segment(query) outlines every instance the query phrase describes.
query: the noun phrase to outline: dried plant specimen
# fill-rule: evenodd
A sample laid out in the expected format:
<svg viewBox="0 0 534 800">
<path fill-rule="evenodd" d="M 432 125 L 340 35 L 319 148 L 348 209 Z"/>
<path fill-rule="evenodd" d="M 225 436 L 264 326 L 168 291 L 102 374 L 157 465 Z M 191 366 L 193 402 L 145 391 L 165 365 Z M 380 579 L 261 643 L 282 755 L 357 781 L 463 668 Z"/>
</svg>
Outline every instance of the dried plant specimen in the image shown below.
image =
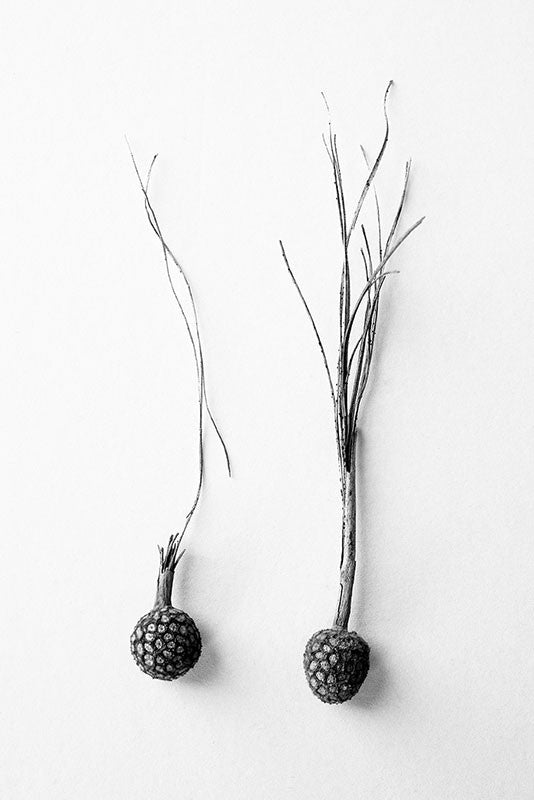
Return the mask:
<svg viewBox="0 0 534 800">
<path fill-rule="evenodd" d="M 308 640 L 304 655 L 304 670 L 309 685 L 315 696 L 325 703 L 340 703 L 350 699 L 358 692 L 368 673 L 370 649 L 364 639 L 355 632 L 348 630 L 356 568 L 356 490 L 359 413 L 370 373 L 376 337 L 381 293 L 386 279 L 393 271 L 386 268 L 398 248 L 422 222 L 421 218 L 400 235 L 397 231 L 405 205 L 412 162 L 406 162 L 402 193 L 392 222 L 386 234 L 383 224 L 378 196 L 374 181 L 386 149 L 389 137 L 387 98 L 393 82 L 389 82 L 384 97 L 385 134 L 377 156 L 371 166 L 362 147 L 368 171 L 368 175 L 352 215 L 348 216 L 336 136 L 330 122 L 328 136 L 323 138 L 332 169 L 341 237 L 341 275 L 339 299 L 339 341 L 336 381 L 332 376 L 332 371 L 316 324 L 291 267 L 282 242 L 280 244 L 284 261 L 313 327 L 326 372 L 333 404 L 342 501 L 342 538 L 339 595 L 332 627 L 318 631 Z M 352 239 L 357 227 L 361 236 L 359 250 L 365 277 L 364 285 L 354 301 L 352 286 Z M 362 209 L 372 186 L 376 213 L 376 245 L 371 247 L 371 237 L 360 220 Z"/>
<path fill-rule="evenodd" d="M 202 645 L 199 631 L 193 619 L 183 611 L 172 607 L 172 591 L 175 571 L 185 551 L 181 547 L 183 538 L 198 505 L 203 484 L 205 463 L 204 452 L 204 439 L 205 415 L 209 418 L 223 448 L 229 475 L 231 470 L 227 448 L 213 416 L 207 399 L 204 361 L 197 310 L 190 282 L 184 270 L 165 240 L 148 193 L 150 179 L 156 156 L 152 160 L 146 180 L 142 179 L 131 149 L 130 153 L 144 200 L 144 206 L 148 221 L 162 248 L 167 278 L 185 324 L 187 334 L 193 350 L 198 391 L 198 430 L 199 476 L 193 503 L 185 519 L 184 526 L 170 537 L 166 547 L 158 547 L 160 556 L 156 596 L 153 608 L 138 621 L 130 637 L 130 648 L 135 661 L 142 671 L 153 678 L 164 680 L 173 680 L 183 675 L 193 667 L 199 659 Z M 171 267 L 182 284 L 188 304 L 188 311 L 180 298 Z"/>
</svg>

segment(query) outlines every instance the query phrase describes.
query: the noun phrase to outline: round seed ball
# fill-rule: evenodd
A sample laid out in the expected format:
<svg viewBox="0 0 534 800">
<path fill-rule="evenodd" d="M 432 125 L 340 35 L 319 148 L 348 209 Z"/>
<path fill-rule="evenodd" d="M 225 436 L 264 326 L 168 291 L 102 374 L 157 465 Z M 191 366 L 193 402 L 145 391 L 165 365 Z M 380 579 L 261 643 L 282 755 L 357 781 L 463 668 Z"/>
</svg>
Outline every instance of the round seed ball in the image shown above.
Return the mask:
<svg viewBox="0 0 534 800">
<path fill-rule="evenodd" d="M 173 680 L 183 675 L 195 665 L 201 654 L 201 637 L 195 622 L 184 612 L 171 606 L 166 606 L 151 610 L 138 621 L 130 638 L 130 647 L 133 658 L 141 670 L 153 678 L 164 680 Z"/>
<path fill-rule="evenodd" d="M 304 669 L 307 681 L 314 695 L 323 702 L 331 704 L 342 703 L 352 698 L 359 690 L 368 673 L 370 648 L 366 642 L 354 632 L 350 632 L 340 628 L 318 630 L 309 640 L 304 651 Z"/>
</svg>

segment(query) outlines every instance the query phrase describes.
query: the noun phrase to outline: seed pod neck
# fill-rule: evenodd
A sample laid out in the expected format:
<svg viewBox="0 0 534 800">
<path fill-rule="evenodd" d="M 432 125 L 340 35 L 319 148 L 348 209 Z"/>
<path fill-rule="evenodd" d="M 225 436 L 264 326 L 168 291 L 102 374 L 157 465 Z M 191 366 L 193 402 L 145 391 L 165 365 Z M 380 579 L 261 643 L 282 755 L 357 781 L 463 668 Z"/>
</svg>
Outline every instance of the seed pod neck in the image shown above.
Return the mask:
<svg viewBox="0 0 534 800">
<path fill-rule="evenodd" d="M 157 586 L 156 598 L 155 599 L 154 608 L 159 608 L 165 606 L 172 606 L 172 592 L 174 577 L 174 569 L 166 568 L 159 572 Z"/>
<path fill-rule="evenodd" d="M 346 471 L 343 498 L 342 545 L 340 569 L 339 596 L 333 626 L 347 630 L 351 609 L 352 598 L 356 567 L 356 462 L 355 453 L 356 447 L 354 446 L 350 464 L 350 469 Z"/>
</svg>

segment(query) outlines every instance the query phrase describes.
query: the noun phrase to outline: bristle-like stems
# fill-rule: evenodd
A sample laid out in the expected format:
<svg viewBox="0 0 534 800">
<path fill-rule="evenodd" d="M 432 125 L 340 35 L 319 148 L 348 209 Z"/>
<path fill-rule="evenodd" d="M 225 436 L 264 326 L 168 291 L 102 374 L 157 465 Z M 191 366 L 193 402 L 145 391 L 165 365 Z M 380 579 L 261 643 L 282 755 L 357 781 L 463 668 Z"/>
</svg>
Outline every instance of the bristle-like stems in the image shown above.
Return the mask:
<svg viewBox="0 0 534 800">
<path fill-rule="evenodd" d="M 333 385 L 329 366 L 324 347 L 316 324 L 307 302 L 302 292 L 291 267 L 282 241 L 280 240 L 279 242 L 283 258 L 287 269 L 294 284 L 312 325 L 321 353 L 329 384 L 333 401 L 335 399 Z"/>
<path fill-rule="evenodd" d="M 226 462 L 226 466 L 228 474 L 228 477 L 232 478 L 232 470 L 230 458 L 227 446 L 211 411 L 208 401 L 206 389 L 206 382 L 204 378 L 204 400 L 207 413 L 221 445 L 222 447 Z"/>
<path fill-rule="evenodd" d="M 358 298 L 351 315 L 345 336 L 343 348 L 346 349 L 350 340 L 350 337 L 357 313 L 363 301 L 368 295 L 371 288 L 385 276 L 390 274 L 394 274 L 398 272 L 398 270 L 394 270 L 379 272 L 379 266 L 371 276 Z"/>
<path fill-rule="evenodd" d="M 211 411 L 208 401 L 205 383 L 204 364 L 204 359 L 200 334 L 197 309 L 189 279 L 181 264 L 168 245 L 164 238 L 154 210 L 148 195 L 149 182 L 157 154 L 153 158 L 150 165 L 145 184 L 143 182 L 131 148 L 127 140 L 130 155 L 145 199 L 145 208 L 150 225 L 161 243 L 163 249 L 168 281 L 183 318 L 193 348 L 196 365 L 203 378 L 203 397 L 208 415 L 216 432 L 223 450 L 229 476 L 231 476 L 231 466 L 228 449 L 223 437 Z M 181 301 L 176 290 L 170 270 L 169 257 L 177 268 L 184 282 L 190 302 L 193 315 L 193 326 L 190 323 Z M 194 325 L 195 337 L 191 330 Z"/>
<path fill-rule="evenodd" d="M 406 162 L 405 169 L 405 174 L 403 188 L 399 205 L 392 224 L 386 243 L 385 252 L 387 253 L 394 236 L 405 205 L 411 168 L 411 159 Z"/>
<path fill-rule="evenodd" d="M 197 313 L 190 284 L 183 269 L 165 241 L 156 215 L 148 195 L 149 182 L 156 156 L 152 160 L 147 177 L 147 181 L 143 183 L 133 154 L 130 150 L 133 163 L 144 196 L 145 208 L 148 220 L 162 247 L 167 277 L 172 292 L 181 313 L 193 348 L 197 377 L 199 404 L 198 446 L 199 454 L 199 476 L 193 503 L 186 517 L 184 526 L 181 532 L 182 536 L 186 530 L 199 502 L 204 476 L 203 417 L 205 388 L 204 383 L 204 368 Z M 188 318 L 173 281 L 170 269 L 169 257 L 177 267 L 188 289 L 193 310 L 194 319 L 192 325 Z M 196 331 L 193 337 L 193 327 Z"/>
<path fill-rule="evenodd" d="M 185 552 L 185 549 L 179 550 L 186 531 L 179 531 L 169 537 L 169 540 L 165 548 L 158 545 L 158 549 L 160 558 L 160 573 L 170 569 L 175 570 L 177 565 Z"/>
<path fill-rule="evenodd" d="M 321 354 L 323 363 L 327 376 L 332 401 L 334 410 L 336 437 L 338 448 L 338 456 L 341 457 L 341 438 L 338 426 L 338 416 L 337 411 L 336 396 L 329 365 L 324 346 L 312 313 L 290 265 L 284 246 L 281 240 L 279 242 L 283 259 L 290 276 L 304 307 L 313 329 Z"/>
<path fill-rule="evenodd" d="M 361 229 L 363 238 L 365 243 L 366 263 L 368 266 L 368 271 L 369 275 L 372 274 L 373 270 L 373 262 L 369 242 L 366 231 L 365 227 L 362 223 Z M 368 280 L 370 279 L 368 275 Z"/>
<path fill-rule="evenodd" d="M 377 226 L 378 246 L 379 260 L 381 260 L 383 255 L 382 237 L 381 213 L 377 190 L 373 180 L 373 192 L 375 200 L 375 204 L 377 221 Z M 368 158 L 364 147 L 360 144 L 360 148 L 366 165 L 369 171 L 370 167 Z"/>
<path fill-rule="evenodd" d="M 348 240 L 349 240 L 356 225 L 364 202 L 370 187 L 373 181 L 387 146 L 389 135 L 389 121 L 387 111 L 387 102 L 388 94 L 394 81 L 389 81 L 384 95 L 383 106 L 383 110 L 385 121 L 385 135 L 380 150 L 366 181 L 357 204 L 348 232 Z"/>
<path fill-rule="evenodd" d="M 159 240 L 162 248 L 167 278 L 173 295 L 181 313 L 193 351 L 196 371 L 198 392 L 198 436 L 199 470 L 197 486 L 192 506 L 186 516 L 183 528 L 171 536 L 165 551 L 160 546 L 160 574 L 169 570 L 174 571 L 184 551 L 179 552 L 181 542 L 198 505 L 203 484 L 205 467 L 204 458 L 204 408 L 205 408 L 223 449 L 229 476 L 231 476 L 231 465 L 226 444 L 216 423 L 208 402 L 205 381 L 205 371 L 204 360 L 197 309 L 191 285 L 187 275 L 182 266 L 168 245 L 164 237 L 148 193 L 151 175 L 157 156 L 153 157 L 147 173 L 147 179 L 143 181 L 129 142 L 126 140 L 136 175 L 143 194 L 145 210 L 149 224 Z M 186 288 L 192 312 L 192 322 L 188 317 L 175 285 L 171 271 L 170 262 L 174 264 Z"/>
<path fill-rule="evenodd" d="M 384 229 L 380 205 L 374 181 L 388 144 L 390 131 L 387 104 L 388 95 L 393 82 L 389 81 L 385 91 L 383 105 L 385 130 L 380 150 L 371 167 L 363 146 L 361 150 L 368 170 L 368 174 L 349 225 L 347 217 L 342 175 L 336 136 L 329 120 L 328 137 L 323 136 L 323 141 L 332 169 L 338 218 L 342 243 L 342 265 L 339 289 L 339 347 L 337 363 L 337 382 L 335 390 L 322 343 L 312 316 L 287 261 L 283 247 L 282 252 L 287 266 L 312 323 L 327 372 L 336 416 L 336 432 L 343 501 L 343 525 L 340 594 L 334 625 L 347 628 L 355 573 L 356 545 L 356 452 L 358 416 L 364 393 L 368 383 L 373 357 L 381 293 L 387 276 L 398 271 L 385 268 L 405 240 L 423 222 L 422 217 L 395 239 L 407 196 L 411 162 L 406 163 L 402 194 L 387 237 L 384 242 Z M 351 297 L 351 271 L 349 259 L 349 244 L 371 186 L 373 190 L 377 224 L 377 253 L 374 254 L 365 225 L 361 225 L 362 243 L 360 251 L 364 267 L 366 282 L 354 304 Z M 357 316 L 364 302 L 363 321 L 358 340 L 353 344 L 353 332 Z M 329 115 L 330 111 L 325 95 L 323 96 Z"/>
<path fill-rule="evenodd" d="M 346 209 L 339 155 L 337 145 L 337 137 L 333 134 L 331 120 L 329 126 L 329 142 L 322 136 L 332 166 L 341 236 L 343 245 L 343 259 L 341 273 L 339 296 L 339 336 L 340 346 L 344 339 L 350 318 L 351 300 L 351 278 L 349 260 Z M 342 443 L 346 437 L 347 427 L 347 417 L 346 394 L 339 390 L 343 383 L 343 370 L 342 353 L 340 348 L 337 361 L 336 428 L 338 432 L 338 451 L 343 449 Z M 345 472 L 340 461 L 341 475 L 342 495 L 345 489 Z"/>
</svg>

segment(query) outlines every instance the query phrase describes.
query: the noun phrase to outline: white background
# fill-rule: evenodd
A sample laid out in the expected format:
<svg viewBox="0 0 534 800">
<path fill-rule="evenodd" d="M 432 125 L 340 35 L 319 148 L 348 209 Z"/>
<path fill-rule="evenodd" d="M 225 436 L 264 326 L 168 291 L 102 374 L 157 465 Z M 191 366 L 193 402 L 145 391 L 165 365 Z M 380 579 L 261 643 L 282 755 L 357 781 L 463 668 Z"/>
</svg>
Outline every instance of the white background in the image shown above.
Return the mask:
<svg viewBox="0 0 534 800">
<path fill-rule="evenodd" d="M 2 463 L 1 795 L 8 800 L 270 799 L 523 800 L 533 797 L 534 600 L 532 591 L 534 434 L 532 411 L 534 270 L 532 252 L 533 141 L 532 10 L 527 0 L 500 2 L 130 2 L 4 4 L 0 48 Z M 340 256 L 333 185 L 321 135 L 329 123 L 320 92 L 328 97 L 338 135 L 348 197 L 356 199 L 365 171 L 358 144 L 376 154 L 383 133 L 382 94 L 390 77 L 391 146 L 377 183 L 388 219 L 399 195 L 405 158 L 415 158 L 405 225 L 426 213 L 424 226 L 404 245 L 384 297 L 376 362 L 361 422 L 359 566 L 352 623 L 372 646 L 372 670 L 358 698 L 340 707 L 324 706 L 311 695 L 303 676 L 300 657 L 308 635 L 331 622 L 337 594 L 340 506 L 328 388 L 312 333 L 281 260 L 277 240 L 282 237 L 333 358 Z M 205 642 L 201 661 L 188 676 L 172 684 L 150 680 L 135 667 L 129 653 L 129 631 L 154 599 L 157 548 L 184 520 L 196 483 L 194 367 L 184 327 L 166 284 L 160 250 L 146 221 L 123 134 L 143 167 L 159 152 L 152 193 L 162 226 L 191 276 L 201 316 L 211 401 L 232 453 L 235 477 L 229 481 L 215 436 L 208 432 L 206 486 L 176 581 L 175 603 L 195 617 Z"/>
</svg>

